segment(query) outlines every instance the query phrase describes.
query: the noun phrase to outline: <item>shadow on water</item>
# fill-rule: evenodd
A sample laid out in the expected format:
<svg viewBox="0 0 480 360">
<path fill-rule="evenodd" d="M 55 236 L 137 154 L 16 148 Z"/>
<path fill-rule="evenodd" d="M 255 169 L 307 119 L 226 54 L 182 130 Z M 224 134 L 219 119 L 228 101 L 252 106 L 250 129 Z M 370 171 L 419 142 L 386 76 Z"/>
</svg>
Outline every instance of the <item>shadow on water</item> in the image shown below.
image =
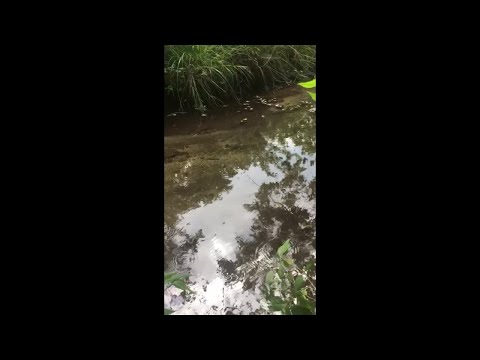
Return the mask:
<svg viewBox="0 0 480 360">
<path fill-rule="evenodd" d="M 316 121 L 309 96 L 294 88 L 267 95 L 279 98 L 275 101 L 284 105 L 282 110 L 269 105 L 257 104 L 253 98 L 250 103 L 254 110 L 233 107 L 218 113 L 188 120 L 177 117 L 166 122 L 164 177 L 165 191 L 164 248 L 165 270 L 173 270 L 191 274 L 193 294 L 177 304 L 176 314 L 223 314 L 230 309 L 235 314 L 269 314 L 260 292 L 265 273 L 271 268 L 275 251 L 286 239 L 290 239 L 294 250 L 294 258 L 300 263 L 315 253 L 316 243 L 315 217 L 316 213 Z M 166 302 L 175 297 L 171 294 L 166 294 Z"/>
</svg>

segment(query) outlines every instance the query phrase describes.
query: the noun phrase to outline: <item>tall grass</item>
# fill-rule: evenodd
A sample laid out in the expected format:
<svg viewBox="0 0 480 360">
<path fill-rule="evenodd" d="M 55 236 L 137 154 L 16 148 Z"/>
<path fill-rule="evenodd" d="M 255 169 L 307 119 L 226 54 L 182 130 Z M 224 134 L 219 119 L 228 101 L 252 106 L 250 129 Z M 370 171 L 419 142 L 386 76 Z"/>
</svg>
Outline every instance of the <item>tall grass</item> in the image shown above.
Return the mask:
<svg viewBox="0 0 480 360">
<path fill-rule="evenodd" d="M 245 92 L 261 86 L 268 86 L 284 84 L 290 81 L 300 81 L 305 80 L 315 72 L 315 46 L 307 45 L 170 45 L 165 47 L 164 71 L 165 75 L 165 88 L 166 94 L 177 101 L 180 109 L 195 109 L 204 111 L 207 106 L 218 106 L 229 100 L 233 99 L 239 102 Z"/>
</svg>

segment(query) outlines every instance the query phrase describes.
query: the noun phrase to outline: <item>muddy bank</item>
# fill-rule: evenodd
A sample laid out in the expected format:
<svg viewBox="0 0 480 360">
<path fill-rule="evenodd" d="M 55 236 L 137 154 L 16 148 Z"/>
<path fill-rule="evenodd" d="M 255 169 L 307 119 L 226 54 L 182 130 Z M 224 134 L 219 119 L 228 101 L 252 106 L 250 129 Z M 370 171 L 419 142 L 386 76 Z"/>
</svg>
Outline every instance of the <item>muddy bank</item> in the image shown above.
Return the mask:
<svg viewBox="0 0 480 360">
<path fill-rule="evenodd" d="M 261 93 L 255 96 L 242 100 L 240 105 L 235 102 L 228 103 L 224 107 L 209 111 L 205 111 L 202 115 L 199 111 L 187 112 L 174 112 L 165 114 L 165 137 L 177 135 L 194 135 L 207 134 L 216 131 L 255 126 L 258 122 L 267 118 L 273 115 L 297 111 L 302 107 L 309 109 L 313 107 L 314 105 L 305 94 L 304 90 L 296 85 L 286 88 L 271 92 Z"/>
</svg>

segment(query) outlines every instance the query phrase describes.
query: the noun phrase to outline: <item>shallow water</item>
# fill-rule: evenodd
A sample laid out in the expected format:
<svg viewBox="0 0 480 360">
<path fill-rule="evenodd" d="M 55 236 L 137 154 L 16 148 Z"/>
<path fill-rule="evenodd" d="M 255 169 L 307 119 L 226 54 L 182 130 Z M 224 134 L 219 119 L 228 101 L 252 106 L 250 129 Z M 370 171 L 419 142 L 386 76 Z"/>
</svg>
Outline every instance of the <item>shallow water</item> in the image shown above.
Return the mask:
<svg viewBox="0 0 480 360">
<path fill-rule="evenodd" d="M 206 116 L 182 114 L 167 117 L 165 123 L 165 150 L 164 177 L 165 191 L 164 248 L 165 270 L 190 274 L 189 285 L 194 293 L 183 298 L 175 288 L 169 288 L 165 294 L 165 306 L 174 309 L 176 314 L 224 314 L 228 311 L 238 314 L 270 314 L 261 294 L 260 287 L 267 272 L 273 263 L 276 250 L 286 239 L 290 239 L 294 252 L 293 256 L 298 263 L 315 254 L 316 242 L 316 119 L 312 107 L 316 106 L 302 88 L 293 87 L 260 95 L 268 99 L 275 97 L 283 109 L 256 103 L 254 97 L 249 101 L 253 111 L 234 105 Z"/>
</svg>

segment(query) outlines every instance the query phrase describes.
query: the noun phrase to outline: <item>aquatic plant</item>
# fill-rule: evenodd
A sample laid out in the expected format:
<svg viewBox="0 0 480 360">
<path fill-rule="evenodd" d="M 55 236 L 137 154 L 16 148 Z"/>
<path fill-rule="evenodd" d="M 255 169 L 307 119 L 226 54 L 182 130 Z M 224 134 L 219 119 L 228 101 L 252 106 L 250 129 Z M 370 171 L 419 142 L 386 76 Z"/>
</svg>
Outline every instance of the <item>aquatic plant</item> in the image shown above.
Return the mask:
<svg viewBox="0 0 480 360">
<path fill-rule="evenodd" d="M 314 284 L 315 272 L 315 259 L 311 259 L 302 266 L 297 266 L 293 258 L 287 256 L 290 248 L 290 242 L 288 240 L 277 249 L 277 266 L 272 270 L 267 273 L 263 290 L 271 311 L 280 311 L 285 315 L 314 315 L 316 312 L 316 285 Z"/>
<path fill-rule="evenodd" d="M 187 285 L 185 279 L 188 279 L 189 275 L 179 274 L 175 272 L 167 272 L 169 273 L 164 273 L 164 291 L 170 287 L 170 286 L 174 286 L 184 292 L 192 292 Z M 173 313 L 174 311 L 170 309 L 164 308 L 164 315 L 169 315 Z"/>
<path fill-rule="evenodd" d="M 285 84 L 299 80 L 306 80 L 310 74 L 315 72 L 315 45 L 166 45 L 164 55 L 165 93 L 171 99 L 175 99 L 181 110 L 188 108 L 194 108 L 203 112 L 207 106 L 218 106 L 229 100 L 240 102 L 246 91 L 262 86 L 267 87 Z"/>
</svg>

